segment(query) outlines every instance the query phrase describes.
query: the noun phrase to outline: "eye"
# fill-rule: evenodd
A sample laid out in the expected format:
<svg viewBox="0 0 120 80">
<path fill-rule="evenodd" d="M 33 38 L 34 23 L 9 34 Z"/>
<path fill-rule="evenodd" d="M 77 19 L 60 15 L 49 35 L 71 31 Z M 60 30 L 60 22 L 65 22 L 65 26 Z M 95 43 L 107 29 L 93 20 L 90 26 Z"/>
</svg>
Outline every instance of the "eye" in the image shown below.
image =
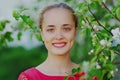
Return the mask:
<svg viewBox="0 0 120 80">
<path fill-rule="evenodd" d="M 64 28 L 64 32 L 65 31 L 67 32 L 71 30 L 71 28 Z"/>
<path fill-rule="evenodd" d="M 55 30 L 53 29 L 47 29 L 47 32 L 53 32 Z"/>
</svg>

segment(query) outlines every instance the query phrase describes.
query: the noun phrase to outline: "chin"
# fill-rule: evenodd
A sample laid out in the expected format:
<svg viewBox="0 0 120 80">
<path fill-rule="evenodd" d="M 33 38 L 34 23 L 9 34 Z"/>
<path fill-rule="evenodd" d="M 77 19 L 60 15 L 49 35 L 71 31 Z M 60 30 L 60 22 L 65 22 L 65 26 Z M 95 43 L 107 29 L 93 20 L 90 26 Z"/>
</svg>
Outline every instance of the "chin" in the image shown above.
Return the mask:
<svg viewBox="0 0 120 80">
<path fill-rule="evenodd" d="M 59 56 L 63 56 L 67 55 L 62 53 L 58 53 L 53 55 Z"/>
<path fill-rule="evenodd" d="M 52 53 L 59 56 L 63 56 L 70 53 L 68 52 L 70 51 L 64 51 L 60 50 L 59 51 L 55 51 Z"/>
</svg>

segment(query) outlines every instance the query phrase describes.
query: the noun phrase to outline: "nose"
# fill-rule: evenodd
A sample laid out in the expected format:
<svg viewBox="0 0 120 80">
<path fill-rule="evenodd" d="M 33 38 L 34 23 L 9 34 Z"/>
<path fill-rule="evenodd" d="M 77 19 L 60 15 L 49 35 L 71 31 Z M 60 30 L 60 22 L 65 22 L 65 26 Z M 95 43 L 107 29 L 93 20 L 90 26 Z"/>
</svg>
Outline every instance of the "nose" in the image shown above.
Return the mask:
<svg viewBox="0 0 120 80">
<path fill-rule="evenodd" d="M 62 31 L 57 31 L 55 37 L 58 41 L 59 40 L 63 39 L 63 36 Z"/>
</svg>

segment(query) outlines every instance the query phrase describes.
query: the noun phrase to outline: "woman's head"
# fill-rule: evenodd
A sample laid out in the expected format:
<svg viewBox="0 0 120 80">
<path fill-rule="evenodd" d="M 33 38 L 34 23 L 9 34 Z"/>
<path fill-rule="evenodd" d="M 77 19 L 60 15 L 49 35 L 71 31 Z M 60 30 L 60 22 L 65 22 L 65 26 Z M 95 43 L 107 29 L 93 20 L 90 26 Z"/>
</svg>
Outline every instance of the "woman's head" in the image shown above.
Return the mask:
<svg viewBox="0 0 120 80">
<path fill-rule="evenodd" d="M 44 18 L 44 14 L 48 11 L 55 8 L 62 8 L 70 11 L 72 14 L 73 19 L 75 23 L 75 27 L 79 26 L 78 25 L 78 21 L 77 17 L 74 13 L 74 10 L 66 4 L 64 3 L 58 3 L 60 4 L 55 4 L 48 6 L 42 10 L 42 11 L 40 15 L 39 28 L 42 29 L 43 24 L 42 26 Z"/>
<path fill-rule="evenodd" d="M 69 52 L 73 45 L 76 35 L 77 29 L 77 25 L 76 27 L 77 23 L 76 20 L 77 20 L 74 14 L 72 9 L 65 4 L 61 3 L 62 4 L 56 4 L 50 7 L 45 8 L 45 10 L 43 10 L 41 20 L 42 18 L 41 25 L 41 35 L 47 49 L 48 49 L 48 53 L 53 53 L 59 55 L 63 55 L 67 53 L 69 53 Z"/>
</svg>

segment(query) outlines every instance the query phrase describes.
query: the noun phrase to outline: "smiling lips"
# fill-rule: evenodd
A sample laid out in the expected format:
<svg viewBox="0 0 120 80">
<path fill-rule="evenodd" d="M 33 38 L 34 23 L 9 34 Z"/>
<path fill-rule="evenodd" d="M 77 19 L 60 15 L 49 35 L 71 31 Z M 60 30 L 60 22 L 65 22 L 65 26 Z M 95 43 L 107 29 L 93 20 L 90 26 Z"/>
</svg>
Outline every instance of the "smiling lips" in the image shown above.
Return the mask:
<svg viewBox="0 0 120 80">
<path fill-rule="evenodd" d="M 56 42 L 51 44 L 53 45 L 53 46 L 57 48 L 61 48 L 65 47 L 66 43 L 67 42 Z"/>
</svg>

